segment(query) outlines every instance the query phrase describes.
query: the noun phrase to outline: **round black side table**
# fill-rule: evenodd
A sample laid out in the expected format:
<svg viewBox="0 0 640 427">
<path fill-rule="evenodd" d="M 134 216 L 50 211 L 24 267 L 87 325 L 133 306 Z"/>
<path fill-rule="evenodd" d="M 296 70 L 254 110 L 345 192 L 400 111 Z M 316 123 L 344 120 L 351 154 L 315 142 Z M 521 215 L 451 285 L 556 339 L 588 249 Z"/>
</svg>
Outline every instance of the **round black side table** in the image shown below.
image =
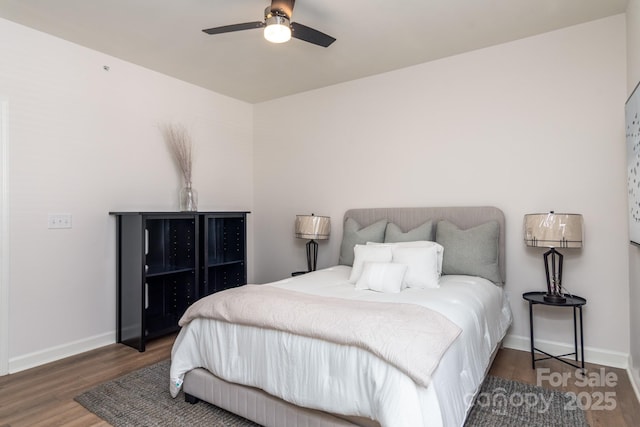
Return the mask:
<svg viewBox="0 0 640 427">
<path fill-rule="evenodd" d="M 573 295 L 565 295 L 566 301 L 559 303 L 545 301 L 544 297 L 547 292 L 539 292 L 527 292 L 523 294 L 523 298 L 529 303 L 529 311 L 530 329 L 531 349 L 532 369 L 535 369 L 535 363 L 542 360 L 555 359 L 561 362 L 580 369 L 584 370 L 584 348 L 583 329 L 582 308 L 587 302 L 585 298 Z M 560 355 L 553 355 L 534 346 L 533 306 L 537 304 L 556 307 L 573 307 L 574 337 L 574 352 Z M 578 357 L 578 335 L 577 312 L 579 313 L 580 357 Z M 570 362 L 561 358 L 569 356 L 575 355 L 576 364 Z M 548 357 L 537 358 L 534 356 L 536 351 L 545 355 Z"/>
</svg>

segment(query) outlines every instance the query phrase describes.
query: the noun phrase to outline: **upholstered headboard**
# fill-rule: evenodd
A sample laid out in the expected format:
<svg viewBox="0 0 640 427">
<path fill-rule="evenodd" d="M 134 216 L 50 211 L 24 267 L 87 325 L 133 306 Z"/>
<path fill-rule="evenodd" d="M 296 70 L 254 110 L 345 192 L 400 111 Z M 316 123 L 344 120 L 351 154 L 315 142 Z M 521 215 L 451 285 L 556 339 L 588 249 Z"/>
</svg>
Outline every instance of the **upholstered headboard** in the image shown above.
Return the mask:
<svg viewBox="0 0 640 427">
<path fill-rule="evenodd" d="M 498 259 L 500 275 L 504 284 L 506 276 L 505 249 L 505 220 L 503 212 L 495 207 L 418 207 L 414 208 L 386 208 L 352 209 L 345 211 L 344 222 L 350 217 L 364 228 L 379 221 L 385 219 L 389 222 L 394 223 L 405 231 L 413 229 L 430 220 L 432 221 L 434 229 L 439 221 L 446 220 L 454 224 L 461 229 L 467 229 L 493 221 L 497 222 L 499 228 L 498 245 Z"/>
</svg>

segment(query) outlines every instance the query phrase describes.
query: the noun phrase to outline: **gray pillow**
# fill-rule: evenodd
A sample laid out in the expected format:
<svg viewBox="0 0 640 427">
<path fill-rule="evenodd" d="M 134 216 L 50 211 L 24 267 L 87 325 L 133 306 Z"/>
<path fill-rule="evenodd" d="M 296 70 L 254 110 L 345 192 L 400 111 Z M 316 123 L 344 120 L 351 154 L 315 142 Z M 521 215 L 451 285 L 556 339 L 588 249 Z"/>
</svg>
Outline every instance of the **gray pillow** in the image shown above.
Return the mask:
<svg viewBox="0 0 640 427">
<path fill-rule="evenodd" d="M 411 241 L 433 241 L 432 221 L 428 221 L 423 224 L 405 233 L 401 229 L 400 227 L 393 223 L 388 223 L 386 227 L 384 242 L 387 243 L 406 242 Z"/>
<path fill-rule="evenodd" d="M 349 217 L 345 221 L 339 259 L 339 264 L 353 266 L 354 258 L 354 246 L 357 244 L 366 244 L 366 242 L 383 242 L 387 220 L 381 220 L 362 229 L 356 221 Z"/>
<path fill-rule="evenodd" d="M 502 283 L 498 262 L 499 258 L 499 226 L 497 221 L 491 221 L 466 230 L 462 230 L 452 223 L 443 220 L 437 223 L 436 242 L 444 247 L 442 274 L 455 274 L 481 276 L 495 283 Z"/>
</svg>

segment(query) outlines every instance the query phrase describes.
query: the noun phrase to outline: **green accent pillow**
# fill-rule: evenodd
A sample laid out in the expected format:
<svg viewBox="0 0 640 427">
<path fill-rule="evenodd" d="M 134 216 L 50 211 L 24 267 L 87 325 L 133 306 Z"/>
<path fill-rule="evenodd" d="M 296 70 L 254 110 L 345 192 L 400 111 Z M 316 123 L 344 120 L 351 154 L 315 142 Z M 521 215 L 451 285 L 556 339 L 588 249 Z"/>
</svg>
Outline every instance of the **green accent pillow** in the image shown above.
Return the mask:
<svg viewBox="0 0 640 427">
<path fill-rule="evenodd" d="M 405 233 L 401 229 L 400 227 L 393 223 L 388 223 L 386 227 L 384 242 L 387 243 L 406 242 L 411 241 L 433 241 L 432 221 L 428 221 L 423 224 Z"/>
<path fill-rule="evenodd" d="M 459 229 L 455 224 L 443 220 L 437 223 L 436 242 L 444 247 L 442 274 L 451 274 L 470 275 L 482 277 L 496 283 L 502 283 L 499 267 L 499 224 L 495 220 L 464 230 Z"/>
<path fill-rule="evenodd" d="M 383 242 L 387 221 L 386 219 L 382 220 L 363 228 L 352 218 L 345 219 L 339 259 L 339 264 L 353 266 L 354 258 L 354 248 L 356 244 L 365 244 L 368 242 Z"/>
</svg>

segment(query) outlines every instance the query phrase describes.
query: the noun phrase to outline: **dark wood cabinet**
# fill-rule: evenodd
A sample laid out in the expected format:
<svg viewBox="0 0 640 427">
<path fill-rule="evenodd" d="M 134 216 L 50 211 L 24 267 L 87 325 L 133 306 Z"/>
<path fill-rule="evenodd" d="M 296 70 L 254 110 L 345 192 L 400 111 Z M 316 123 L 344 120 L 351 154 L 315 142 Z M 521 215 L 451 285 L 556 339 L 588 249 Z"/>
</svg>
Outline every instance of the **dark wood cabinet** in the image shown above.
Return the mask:
<svg viewBox="0 0 640 427">
<path fill-rule="evenodd" d="M 200 216 L 200 228 L 205 240 L 201 246 L 201 253 L 202 265 L 201 269 L 202 279 L 202 294 L 207 295 L 222 290 L 246 284 L 246 215 L 234 216 L 222 213 L 209 213 Z"/>
<path fill-rule="evenodd" d="M 246 212 L 112 212 L 116 216 L 117 240 L 117 341 L 144 352 L 147 340 L 179 330 L 178 321 L 187 308 L 199 298 L 221 290 L 246 284 L 247 280 L 246 251 Z"/>
</svg>

